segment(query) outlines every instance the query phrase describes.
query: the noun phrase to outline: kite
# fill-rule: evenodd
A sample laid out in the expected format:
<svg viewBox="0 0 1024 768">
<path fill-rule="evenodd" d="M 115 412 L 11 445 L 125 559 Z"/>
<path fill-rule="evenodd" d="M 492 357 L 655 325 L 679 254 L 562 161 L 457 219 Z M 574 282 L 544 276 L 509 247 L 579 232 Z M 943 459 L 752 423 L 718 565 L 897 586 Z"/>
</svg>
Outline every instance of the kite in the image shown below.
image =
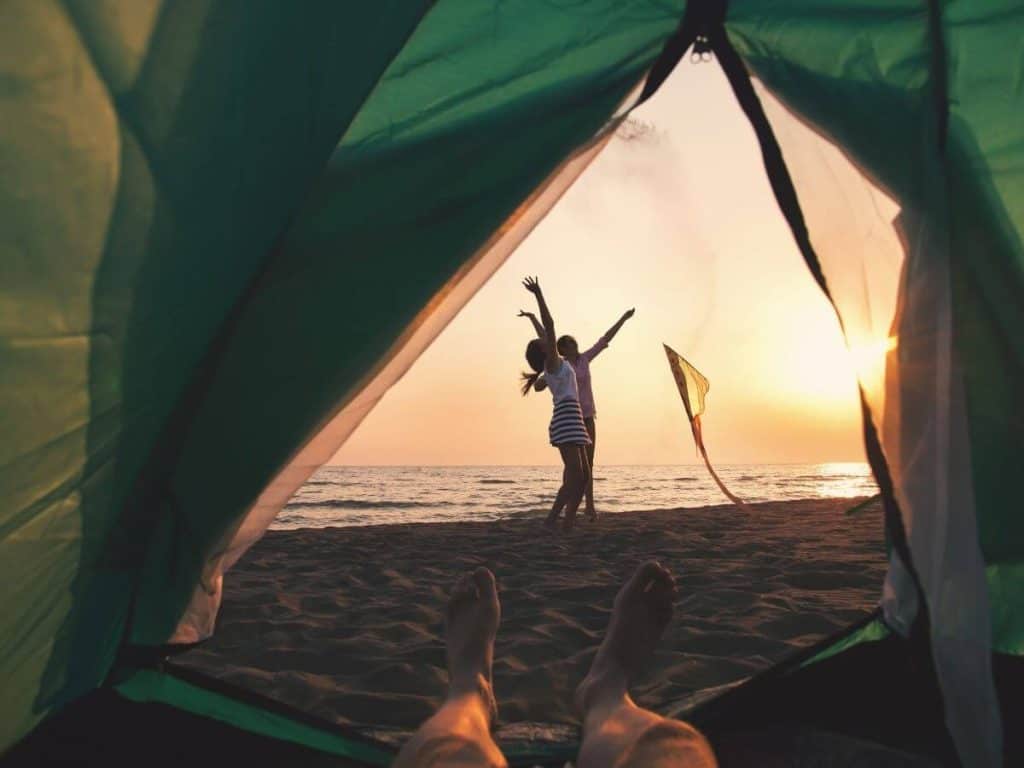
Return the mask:
<svg viewBox="0 0 1024 768">
<path fill-rule="evenodd" d="M 686 360 L 666 344 L 663 344 L 670 367 L 690 422 L 695 444 L 703 459 L 711 476 L 726 497 L 735 504 L 745 509 L 750 508 L 729 490 L 715 472 L 709 460 L 702 438 L 700 417 L 705 412 L 705 399 L 710 386 L 707 378 L 703 375 Z"/>
</svg>

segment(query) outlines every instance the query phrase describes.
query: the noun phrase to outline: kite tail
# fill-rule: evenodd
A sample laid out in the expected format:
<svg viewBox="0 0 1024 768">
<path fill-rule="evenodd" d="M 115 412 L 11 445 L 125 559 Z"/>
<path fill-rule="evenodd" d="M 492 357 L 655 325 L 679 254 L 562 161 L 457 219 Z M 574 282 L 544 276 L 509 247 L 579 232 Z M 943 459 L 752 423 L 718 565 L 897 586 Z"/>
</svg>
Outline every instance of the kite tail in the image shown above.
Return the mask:
<svg viewBox="0 0 1024 768">
<path fill-rule="evenodd" d="M 700 453 L 711 476 L 725 496 L 738 507 L 748 512 L 752 511 L 748 505 L 729 490 L 714 470 L 711 464 L 704 445 L 702 438 L 699 415 L 692 420 L 691 425 L 695 441 Z"/>
<path fill-rule="evenodd" d="M 736 505 L 746 511 L 752 511 L 750 507 L 743 501 L 734 495 L 725 485 L 715 472 L 710 463 L 706 452 L 702 445 L 701 452 L 708 470 L 711 476 L 725 496 Z"/>
</svg>

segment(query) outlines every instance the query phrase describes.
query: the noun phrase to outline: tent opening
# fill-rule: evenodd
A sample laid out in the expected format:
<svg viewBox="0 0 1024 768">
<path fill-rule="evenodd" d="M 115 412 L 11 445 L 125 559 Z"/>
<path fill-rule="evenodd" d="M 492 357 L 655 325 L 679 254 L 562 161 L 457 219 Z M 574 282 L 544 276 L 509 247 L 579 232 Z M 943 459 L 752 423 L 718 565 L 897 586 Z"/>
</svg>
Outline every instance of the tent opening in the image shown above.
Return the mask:
<svg viewBox="0 0 1024 768">
<path fill-rule="evenodd" d="M 443 637 L 444 595 L 459 572 L 482 563 L 495 571 L 506 603 L 495 669 L 505 747 L 577 739 L 572 693 L 597 648 L 615 592 L 632 567 L 651 556 L 679 571 L 683 596 L 672 628 L 638 692 L 640 703 L 679 717 L 700 703 L 859 621 L 874 610 L 886 565 L 879 504 L 844 514 L 878 492 L 863 455 L 857 377 L 885 361 L 869 344 L 847 350 L 833 310 L 810 278 L 765 179 L 755 138 L 717 64 L 685 64 L 621 126 L 552 209 L 342 445 L 289 499 L 266 535 L 224 578 L 224 601 L 213 638 L 175 662 L 260 692 L 397 745 L 443 700 L 446 676 Z M 546 441 L 551 398 L 544 392 L 520 396 L 518 376 L 533 328 L 517 311 L 533 301 L 519 283 L 523 274 L 539 275 L 558 328 L 589 348 L 629 307 L 637 310 L 592 365 L 600 435 L 594 473 L 598 522 L 580 521 L 574 540 L 547 542 L 541 523 L 561 480 L 557 452 Z M 664 340 L 685 351 L 712 379 L 704 437 L 726 483 L 755 508 L 743 512 L 721 495 L 699 462 L 661 346 Z"/>
</svg>

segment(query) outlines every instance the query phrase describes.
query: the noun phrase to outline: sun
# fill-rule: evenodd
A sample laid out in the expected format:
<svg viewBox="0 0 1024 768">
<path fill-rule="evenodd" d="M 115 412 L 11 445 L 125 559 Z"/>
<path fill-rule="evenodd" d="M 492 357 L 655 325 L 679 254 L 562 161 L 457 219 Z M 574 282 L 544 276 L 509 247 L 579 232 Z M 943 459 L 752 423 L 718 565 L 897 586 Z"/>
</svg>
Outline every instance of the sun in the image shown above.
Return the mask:
<svg viewBox="0 0 1024 768">
<path fill-rule="evenodd" d="M 863 389 L 870 394 L 881 394 L 884 390 L 884 381 L 886 364 L 889 353 L 896 349 L 898 345 L 898 340 L 896 336 L 890 336 L 880 339 L 873 339 L 849 344 L 847 351 L 850 363 Z"/>
<path fill-rule="evenodd" d="M 865 334 L 845 338 L 835 322 L 825 323 L 808 322 L 795 327 L 787 344 L 776 346 L 767 344 L 758 353 L 760 367 L 773 397 L 783 399 L 798 410 L 810 411 L 823 415 L 860 411 L 858 385 L 870 397 L 883 392 L 886 360 L 889 353 L 897 347 L 897 338 L 891 336 L 875 337 Z"/>
</svg>

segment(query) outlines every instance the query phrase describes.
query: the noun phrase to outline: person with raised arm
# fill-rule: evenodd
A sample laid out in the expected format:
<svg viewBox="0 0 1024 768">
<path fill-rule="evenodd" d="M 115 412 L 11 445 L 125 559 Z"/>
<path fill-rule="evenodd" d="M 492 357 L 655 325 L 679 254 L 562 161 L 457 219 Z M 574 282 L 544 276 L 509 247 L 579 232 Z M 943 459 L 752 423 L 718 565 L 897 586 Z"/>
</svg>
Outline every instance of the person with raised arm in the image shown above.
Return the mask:
<svg viewBox="0 0 1024 768">
<path fill-rule="evenodd" d="M 581 411 L 590 440 L 586 450 L 590 471 L 590 476 L 585 492 L 585 512 L 588 520 L 595 520 L 597 515 L 594 503 L 593 470 L 596 445 L 596 406 L 592 388 L 590 364 L 608 345 L 621 328 L 635 313 L 635 309 L 631 308 L 625 312 L 597 342 L 585 351 L 580 352 L 576 339 L 570 335 L 564 335 L 557 339 L 557 351 L 572 367 L 576 376 Z M 518 315 L 530 319 L 539 338 L 543 338 L 544 330 L 541 324 L 533 313 L 521 310 Z M 545 377 L 538 378 L 534 386 L 539 391 L 546 387 Z"/>
<path fill-rule="evenodd" d="M 566 514 L 562 529 L 568 532 L 574 527 L 576 513 L 590 480 L 590 468 L 586 450 L 591 441 L 582 415 L 575 372 L 570 364 L 558 354 L 554 323 L 537 279 L 528 277 L 523 280 L 524 287 L 533 294 L 537 300 L 540 316 L 538 337 L 528 343 L 525 355 L 532 372 L 522 374 L 524 384 L 522 390 L 524 396 L 535 388 L 542 374 L 553 399 L 553 412 L 548 431 L 550 443 L 559 450 L 563 465 L 563 482 L 544 525 L 553 527 L 563 506 Z"/>
</svg>

